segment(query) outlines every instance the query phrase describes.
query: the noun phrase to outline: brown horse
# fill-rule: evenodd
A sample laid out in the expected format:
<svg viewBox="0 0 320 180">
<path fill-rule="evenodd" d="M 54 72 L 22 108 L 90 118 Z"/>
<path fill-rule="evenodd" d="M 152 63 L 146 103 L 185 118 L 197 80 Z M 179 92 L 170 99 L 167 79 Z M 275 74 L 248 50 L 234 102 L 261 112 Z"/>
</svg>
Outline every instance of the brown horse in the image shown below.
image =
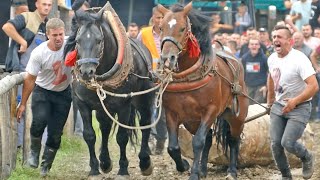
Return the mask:
<svg viewBox="0 0 320 180">
<path fill-rule="evenodd" d="M 192 9 L 192 2 L 184 7 L 180 5 L 173 5 L 170 10 L 158 4 L 158 8 L 164 15 L 161 25 L 161 36 L 162 40 L 161 47 L 161 58 L 158 70 L 164 77 L 171 73 L 173 80 L 166 89 L 163 95 L 163 105 L 166 111 L 167 125 L 169 136 L 168 152 L 175 162 L 178 171 L 183 172 L 189 170 L 189 165 L 187 161 L 181 157 L 181 153 L 178 141 L 178 133 L 179 125 L 183 124 L 187 130 L 194 135 L 192 143 L 193 145 L 194 159 L 191 171 L 190 179 L 198 179 L 207 174 L 207 164 L 208 154 L 212 141 L 212 134 L 211 127 L 216 124 L 215 132 L 222 131 L 225 135 L 225 140 L 226 149 L 230 148 L 230 164 L 228 170 L 228 178 L 237 179 L 237 159 L 239 152 L 240 135 L 242 132 L 248 109 L 248 99 L 241 93 L 246 93 L 244 78 L 243 68 L 240 63 L 229 54 L 225 52 L 215 52 L 211 45 L 211 40 L 209 30 L 211 19 Z M 228 128 L 221 128 L 224 121 Z M 219 118 L 220 125 L 217 124 Z"/>
</svg>

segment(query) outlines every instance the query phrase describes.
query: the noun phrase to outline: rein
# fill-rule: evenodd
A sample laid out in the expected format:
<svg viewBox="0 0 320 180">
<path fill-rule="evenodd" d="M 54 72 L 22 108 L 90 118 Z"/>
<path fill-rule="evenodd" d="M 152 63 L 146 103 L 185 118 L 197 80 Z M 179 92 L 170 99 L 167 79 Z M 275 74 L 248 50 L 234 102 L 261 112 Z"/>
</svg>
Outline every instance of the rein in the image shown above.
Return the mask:
<svg viewBox="0 0 320 180">
<path fill-rule="evenodd" d="M 111 92 L 104 90 L 102 86 L 95 81 L 93 84 L 97 87 L 96 92 L 99 98 L 101 104 L 104 110 L 108 116 L 113 122 L 122 127 L 127 129 L 136 130 L 142 130 L 151 128 L 155 126 L 159 122 L 162 110 L 162 97 L 164 92 L 168 85 L 172 80 L 172 74 L 168 74 L 161 83 L 154 87 L 150 89 L 142 91 L 136 92 L 132 92 L 128 94 L 119 94 Z M 156 99 L 156 108 L 158 108 L 159 109 L 158 114 L 156 121 L 149 125 L 136 127 L 132 126 L 124 125 L 126 124 L 121 123 L 114 118 L 110 113 L 103 102 L 105 99 L 107 94 L 108 95 L 118 97 L 126 98 L 144 94 L 151 92 L 159 88 Z"/>
</svg>

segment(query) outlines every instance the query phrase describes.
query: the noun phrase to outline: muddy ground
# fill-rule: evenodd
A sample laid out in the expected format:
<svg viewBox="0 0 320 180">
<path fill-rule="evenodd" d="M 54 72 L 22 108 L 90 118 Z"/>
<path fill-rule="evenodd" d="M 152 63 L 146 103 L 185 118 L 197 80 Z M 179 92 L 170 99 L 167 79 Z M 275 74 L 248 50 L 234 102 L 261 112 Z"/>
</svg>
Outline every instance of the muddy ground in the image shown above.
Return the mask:
<svg viewBox="0 0 320 180">
<path fill-rule="evenodd" d="M 154 167 L 153 174 L 146 177 L 141 175 L 138 160 L 137 153 L 132 149 L 128 151 L 128 157 L 130 162 L 129 167 L 130 179 L 139 180 L 143 179 L 162 180 L 173 180 L 188 179 L 189 173 L 191 172 L 180 173 L 176 171 L 174 162 L 170 157 L 166 151 L 163 156 L 152 156 L 153 163 Z M 275 169 L 274 164 L 266 167 L 257 166 L 242 168 L 238 169 L 238 180 L 259 179 L 281 179 L 279 172 Z M 210 180 L 213 179 L 225 179 L 227 167 L 221 166 L 214 166 L 210 164 L 208 166 L 208 175 L 206 179 Z M 97 179 L 114 179 L 118 170 L 118 149 L 117 145 L 112 145 L 110 152 L 112 156 L 113 162 L 113 170 L 109 174 L 105 174 Z M 315 139 L 314 147 L 313 151 L 314 151 L 316 155 L 316 159 L 320 159 L 320 123 L 311 123 L 311 127 L 315 134 L 314 141 Z M 76 169 L 83 168 L 83 170 L 77 174 L 77 179 L 87 179 L 87 175 L 89 171 L 88 160 L 88 155 L 83 155 L 80 166 L 71 165 Z M 294 179 L 302 179 L 302 171 L 301 167 L 296 169 L 292 169 L 292 172 Z M 312 178 L 313 180 L 320 179 L 320 169 L 317 167 L 320 167 L 320 160 L 316 162 L 316 166 L 315 172 Z M 189 161 L 190 165 L 192 162 L 190 159 Z M 72 172 L 73 174 L 76 170 Z"/>
</svg>

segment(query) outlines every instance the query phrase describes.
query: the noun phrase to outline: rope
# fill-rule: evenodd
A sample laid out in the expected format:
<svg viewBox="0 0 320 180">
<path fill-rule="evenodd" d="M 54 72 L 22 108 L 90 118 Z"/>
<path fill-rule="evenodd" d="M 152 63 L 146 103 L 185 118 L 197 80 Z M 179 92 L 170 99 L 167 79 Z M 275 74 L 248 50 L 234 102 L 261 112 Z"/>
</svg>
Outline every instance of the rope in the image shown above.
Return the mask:
<svg viewBox="0 0 320 180">
<path fill-rule="evenodd" d="M 104 110 L 111 120 L 118 125 L 124 128 L 134 130 L 142 130 L 151 128 L 155 126 L 159 122 L 161 114 L 162 108 L 162 96 L 169 83 L 172 81 L 172 74 L 173 73 L 169 74 L 168 75 L 160 84 L 155 87 L 148 90 L 137 92 L 126 94 L 119 94 L 113 93 L 103 90 L 101 85 L 98 84 L 98 87 L 96 91 L 99 98 L 101 104 Z M 156 120 L 156 121 L 149 125 L 137 127 L 129 126 L 121 123 L 114 118 L 110 113 L 103 102 L 103 101 L 106 97 L 106 94 L 110 95 L 109 94 L 109 93 L 116 97 L 132 97 L 134 96 L 148 93 L 158 88 L 159 88 L 159 92 L 157 95 L 155 105 L 156 103 L 156 108 L 159 108 L 158 116 Z M 165 82 L 165 86 L 164 84 Z"/>
</svg>

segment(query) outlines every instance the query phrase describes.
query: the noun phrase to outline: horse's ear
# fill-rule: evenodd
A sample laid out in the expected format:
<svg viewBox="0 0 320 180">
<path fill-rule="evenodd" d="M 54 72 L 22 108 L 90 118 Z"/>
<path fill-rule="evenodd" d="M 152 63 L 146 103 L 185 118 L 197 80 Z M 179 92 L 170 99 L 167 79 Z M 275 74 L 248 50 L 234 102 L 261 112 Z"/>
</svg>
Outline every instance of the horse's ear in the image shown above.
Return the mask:
<svg viewBox="0 0 320 180">
<path fill-rule="evenodd" d="M 164 15 L 170 11 L 171 10 L 169 10 L 160 4 L 158 4 L 157 7 L 158 10 Z"/>
<path fill-rule="evenodd" d="M 192 1 L 185 6 L 183 11 L 186 16 L 188 15 L 192 8 Z"/>
</svg>

